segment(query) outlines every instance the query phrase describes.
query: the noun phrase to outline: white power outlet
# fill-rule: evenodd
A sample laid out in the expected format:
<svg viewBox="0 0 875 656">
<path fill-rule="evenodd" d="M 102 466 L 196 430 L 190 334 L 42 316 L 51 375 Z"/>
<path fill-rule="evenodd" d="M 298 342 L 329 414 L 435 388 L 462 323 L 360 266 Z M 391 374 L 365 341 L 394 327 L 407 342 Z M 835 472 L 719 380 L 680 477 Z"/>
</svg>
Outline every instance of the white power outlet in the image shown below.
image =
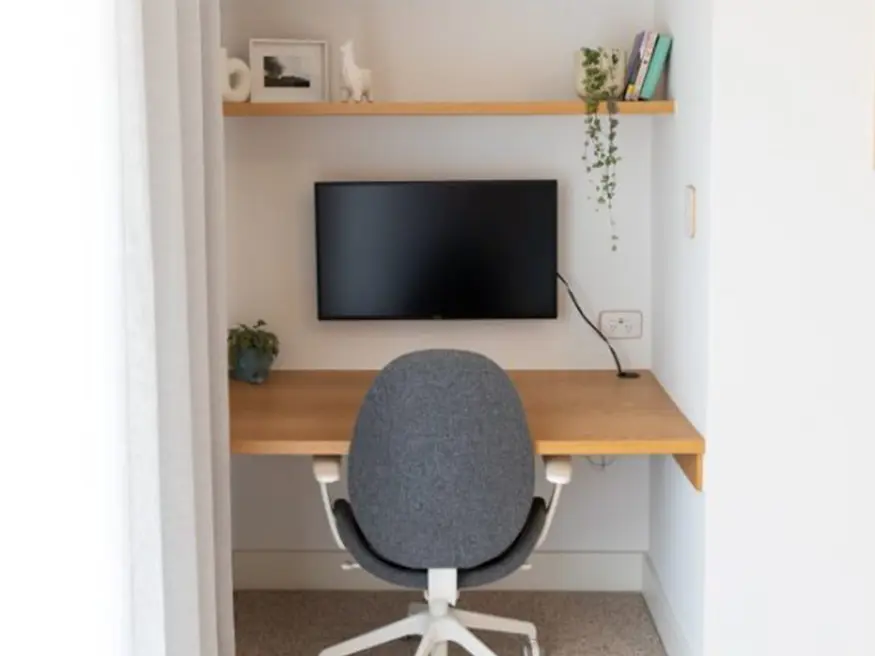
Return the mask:
<svg viewBox="0 0 875 656">
<path fill-rule="evenodd" d="M 599 327 L 603 334 L 609 339 L 641 339 L 643 332 L 643 317 L 641 311 L 604 311 L 599 314 Z"/>
</svg>

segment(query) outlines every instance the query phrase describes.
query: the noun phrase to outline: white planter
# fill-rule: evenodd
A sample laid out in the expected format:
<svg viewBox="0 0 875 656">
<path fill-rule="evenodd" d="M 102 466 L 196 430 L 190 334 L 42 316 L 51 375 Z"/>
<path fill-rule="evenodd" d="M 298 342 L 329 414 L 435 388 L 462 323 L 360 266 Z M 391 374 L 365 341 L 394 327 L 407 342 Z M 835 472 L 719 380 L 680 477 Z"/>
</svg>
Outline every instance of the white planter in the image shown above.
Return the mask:
<svg viewBox="0 0 875 656">
<path fill-rule="evenodd" d="M 628 54 L 624 50 L 616 48 L 595 48 L 601 51 L 601 68 L 608 73 L 607 87 L 611 89 L 613 97 L 620 98 L 624 92 L 626 72 L 628 61 Z M 580 97 L 585 99 L 586 83 L 586 73 L 584 67 L 584 51 L 582 47 L 575 52 L 575 78 L 576 92 Z M 618 62 L 615 66 L 611 61 L 615 55 Z"/>
</svg>

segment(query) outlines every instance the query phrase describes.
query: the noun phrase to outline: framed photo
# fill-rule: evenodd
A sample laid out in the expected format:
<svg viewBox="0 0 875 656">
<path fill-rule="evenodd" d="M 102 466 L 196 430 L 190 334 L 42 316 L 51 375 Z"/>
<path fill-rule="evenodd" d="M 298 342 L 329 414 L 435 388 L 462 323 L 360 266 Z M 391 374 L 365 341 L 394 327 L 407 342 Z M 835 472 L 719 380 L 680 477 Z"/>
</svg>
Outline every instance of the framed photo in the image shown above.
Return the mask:
<svg viewBox="0 0 875 656">
<path fill-rule="evenodd" d="M 328 45 L 326 41 L 289 39 L 251 39 L 250 44 L 250 66 L 252 73 L 251 102 L 329 102 L 329 87 Z"/>
</svg>

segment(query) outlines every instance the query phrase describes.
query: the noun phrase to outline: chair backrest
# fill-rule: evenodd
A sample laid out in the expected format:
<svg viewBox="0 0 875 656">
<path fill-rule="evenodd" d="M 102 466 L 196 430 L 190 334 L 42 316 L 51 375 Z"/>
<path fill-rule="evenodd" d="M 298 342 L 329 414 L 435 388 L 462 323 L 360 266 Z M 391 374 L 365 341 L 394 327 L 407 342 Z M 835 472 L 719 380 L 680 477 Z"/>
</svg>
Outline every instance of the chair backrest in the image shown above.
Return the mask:
<svg viewBox="0 0 875 656">
<path fill-rule="evenodd" d="M 534 491 L 534 452 L 522 404 L 510 378 L 496 363 L 482 355 L 467 351 L 436 349 L 409 353 L 389 363 L 376 377 L 359 412 L 348 460 L 349 499 L 358 526 L 372 549 L 384 559 L 399 566 L 415 569 L 476 567 L 504 553 L 520 534 L 532 506 Z"/>
</svg>

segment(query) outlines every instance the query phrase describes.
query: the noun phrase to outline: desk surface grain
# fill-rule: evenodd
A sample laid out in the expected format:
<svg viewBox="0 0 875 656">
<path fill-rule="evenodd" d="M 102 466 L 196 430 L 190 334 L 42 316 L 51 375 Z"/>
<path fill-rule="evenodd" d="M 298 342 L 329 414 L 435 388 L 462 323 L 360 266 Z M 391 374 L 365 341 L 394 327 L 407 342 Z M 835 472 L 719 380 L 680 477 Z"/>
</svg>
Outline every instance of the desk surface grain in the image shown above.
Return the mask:
<svg viewBox="0 0 875 656">
<path fill-rule="evenodd" d="M 640 379 L 618 379 L 613 372 L 565 370 L 537 371 L 509 371 L 524 405 L 536 451 L 543 455 L 604 455 L 669 454 L 675 456 L 687 475 L 691 475 L 684 463 L 693 468 L 694 478 L 701 479 L 701 456 L 705 449 L 704 440 L 671 400 L 650 372 L 641 372 Z M 252 385 L 235 381 L 230 382 L 231 452 L 238 454 L 281 455 L 342 455 L 347 453 L 358 409 L 377 371 L 322 371 L 273 371 L 265 384 Z"/>
</svg>

